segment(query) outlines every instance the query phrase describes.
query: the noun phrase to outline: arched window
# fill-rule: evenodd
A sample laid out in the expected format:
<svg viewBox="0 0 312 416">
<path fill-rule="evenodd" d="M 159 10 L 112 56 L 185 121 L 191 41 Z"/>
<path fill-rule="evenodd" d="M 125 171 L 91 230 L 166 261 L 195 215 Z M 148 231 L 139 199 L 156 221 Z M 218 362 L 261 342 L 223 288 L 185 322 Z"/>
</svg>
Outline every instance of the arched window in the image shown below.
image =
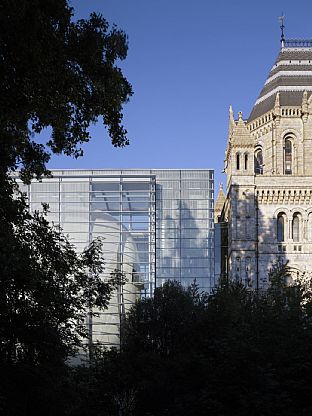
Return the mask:
<svg viewBox="0 0 312 416">
<path fill-rule="evenodd" d="M 292 237 L 294 242 L 299 242 L 300 240 L 300 217 L 298 213 L 296 213 L 293 215 L 292 226 Z"/>
<path fill-rule="evenodd" d="M 263 174 L 263 160 L 262 149 L 260 148 L 255 151 L 255 159 L 254 163 L 255 167 L 255 174 Z"/>
<path fill-rule="evenodd" d="M 244 155 L 244 169 L 247 170 L 248 168 L 248 155 L 246 152 Z"/>
<path fill-rule="evenodd" d="M 238 153 L 236 153 L 236 170 L 240 170 L 240 154 Z"/>
<path fill-rule="evenodd" d="M 285 241 L 285 220 L 284 215 L 283 213 L 279 213 L 277 219 L 277 238 L 278 242 L 282 242 Z"/>
<path fill-rule="evenodd" d="M 288 138 L 285 139 L 284 152 L 284 173 L 287 174 L 292 174 L 292 143 L 290 139 Z"/>
</svg>

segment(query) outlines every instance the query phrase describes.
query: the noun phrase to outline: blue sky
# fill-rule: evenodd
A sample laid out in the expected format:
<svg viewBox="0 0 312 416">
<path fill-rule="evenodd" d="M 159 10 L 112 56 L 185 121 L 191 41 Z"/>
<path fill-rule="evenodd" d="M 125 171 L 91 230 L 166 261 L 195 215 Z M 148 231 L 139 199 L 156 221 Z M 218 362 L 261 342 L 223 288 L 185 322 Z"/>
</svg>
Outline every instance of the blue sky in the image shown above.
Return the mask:
<svg viewBox="0 0 312 416">
<path fill-rule="evenodd" d="M 61 156 L 53 156 L 49 164 L 49 168 L 215 168 L 216 187 L 226 178 L 221 174 L 227 138 L 228 120 L 228 107 L 232 104 L 235 116 L 240 111 L 247 118 L 279 51 L 280 43 L 279 15 L 284 11 L 286 38 L 312 38 L 312 1 L 266 0 L 259 1 L 237 0 L 212 1 L 205 0 L 74 0 L 69 3 L 75 8 L 75 18 L 85 18 L 93 11 L 101 13 L 110 23 L 114 23 L 126 32 L 129 38 L 128 58 L 119 64 L 134 90 L 134 95 L 124 109 L 124 122 L 131 144 L 125 149 L 116 149 L 111 145 L 106 131 L 101 122 L 91 128 L 92 139 L 84 148 L 85 155 L 77 160 Z"/>
</svg>

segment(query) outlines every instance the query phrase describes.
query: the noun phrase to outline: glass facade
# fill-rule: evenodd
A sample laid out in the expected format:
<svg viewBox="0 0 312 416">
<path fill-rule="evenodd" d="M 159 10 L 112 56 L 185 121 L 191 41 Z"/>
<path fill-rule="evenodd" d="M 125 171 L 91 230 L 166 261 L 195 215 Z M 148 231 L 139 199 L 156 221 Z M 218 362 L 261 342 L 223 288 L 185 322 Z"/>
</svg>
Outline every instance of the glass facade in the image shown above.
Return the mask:
<svg viewBox="0 0 312 416">
<path fill-rule="evenodd" d="M 176 279 L 186 286 L 196 280 L 201 290 L 211 290 L 214 286 L 213 171 L 209 170 L 84 170 L 78 171 L 62 170 L 52 171 L 53 178 L 45 178 L 40 182 L 35 181 L 29 186 L 21 185 L 22 190 L 28 193 L 31 211 L 42 210 L 42 203 L 49 203 L 48 220 L 61 227 L 80 253 L 95 237 L 102 237 L 105 262 L 105 272 L 103 278 L 107 277 L 115 268 L 124 272 L 128 282 L 112 299 L 109 310 L 91 322 L 93 338 L 108 346 L 118 344 L 120 317 L 123 312 L 127 311 L 138 296 L 151 296 L 155 286 L 162 285 L 167 279 Z"/>
<path fill-rule="evenodd" d="M 154 172 L 156 177 L 156 286 L 162 285 L 167 279 L 176 279 L 186 286 L 192 283 L 195 279 L 200 289 L 210 291 L 214 286 L 214 266 L 213 191 L 213 170 L 163 170 Z"/>
</svg>

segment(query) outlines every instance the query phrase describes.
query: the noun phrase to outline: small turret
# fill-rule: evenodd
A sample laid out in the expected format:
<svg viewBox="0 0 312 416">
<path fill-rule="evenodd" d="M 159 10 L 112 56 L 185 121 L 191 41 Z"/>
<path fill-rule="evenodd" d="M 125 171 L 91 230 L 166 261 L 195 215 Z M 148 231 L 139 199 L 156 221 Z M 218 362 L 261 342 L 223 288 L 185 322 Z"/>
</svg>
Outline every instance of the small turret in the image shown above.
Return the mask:
<svg viewBox="0 0 312 416">
<path fill-rule="evenodd" d="M 235 122 L 232 107 L 230 104 L 229 111 L 229 119 L 228 136 L 228 140 L 231 141 L 231 139 L 235 125 Z"/>
<path fill-rule="evenodd" d="M 238 112 L 238 120 L 235 124 L 233 130 L 231 141 L 231 169 L 232 175 L 253 175 L 254 169 L 254 159 L 253 155 L 254 151 L 254 140 L 249 131 L 247 127 L 246 121 L 243 120 L 242 112 Z"/>
<path fill-rule="evenodd" d="M 219 190 L 214 209 L 214 222 L 217 223 L 219 222 L 219 219 L 221 215 L 226 198 L 225 193 L 224 195 L 223 186 L 221 182 L 220 185 Z"/>
<path fill-rule="evenodd" d="M 303 122 L 307 122 L 308 118 L 309 109 L 308 106 L 308 94 L 306 89 L 303 93 L 302 102 L 302 116 Z"/>
<path fill-rule="evenodd" d="M 276 122 L 279 123 L 280 121 L 281 110 L 280 107 L 280 94 L 281 93 L 277 92 L 275 97 L 274 110 L 274 114 Z"/>
</svg>

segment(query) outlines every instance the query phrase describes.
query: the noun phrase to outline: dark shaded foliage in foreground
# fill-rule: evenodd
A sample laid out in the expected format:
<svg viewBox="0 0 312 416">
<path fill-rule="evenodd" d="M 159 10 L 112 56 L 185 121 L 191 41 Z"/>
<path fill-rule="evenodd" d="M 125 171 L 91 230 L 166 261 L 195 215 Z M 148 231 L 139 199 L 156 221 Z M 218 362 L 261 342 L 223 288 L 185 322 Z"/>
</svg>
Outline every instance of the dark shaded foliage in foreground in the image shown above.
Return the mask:
<svg viewBox="0 0 312 416">
<path fill-rule="evenodd" d="M 195 288 L 185 290 L 177 283 L 167 283 L 161 288 L 157 288 L 154 299 L 144 299 L 138 302 L 124 323 L 124 338 L 121 352 L 111 351 L 98 356 L 91 367 L 74 369 L 73 376 L 81 399 L 72 411 L 74 416 L 95 415 L 251 415 L 309 415 L 312 411 L 312 356 L 311 349 L 312 335 L 311 290 L 309 280 L 289 287 L 285 283 L 288 279 L 288 266 L 278 266 L 271 273 L 271 288 L 265 293 L 246 290 L 239 282 L 223 283 L 212 296 L 198 294 Z"/>
</svg>

